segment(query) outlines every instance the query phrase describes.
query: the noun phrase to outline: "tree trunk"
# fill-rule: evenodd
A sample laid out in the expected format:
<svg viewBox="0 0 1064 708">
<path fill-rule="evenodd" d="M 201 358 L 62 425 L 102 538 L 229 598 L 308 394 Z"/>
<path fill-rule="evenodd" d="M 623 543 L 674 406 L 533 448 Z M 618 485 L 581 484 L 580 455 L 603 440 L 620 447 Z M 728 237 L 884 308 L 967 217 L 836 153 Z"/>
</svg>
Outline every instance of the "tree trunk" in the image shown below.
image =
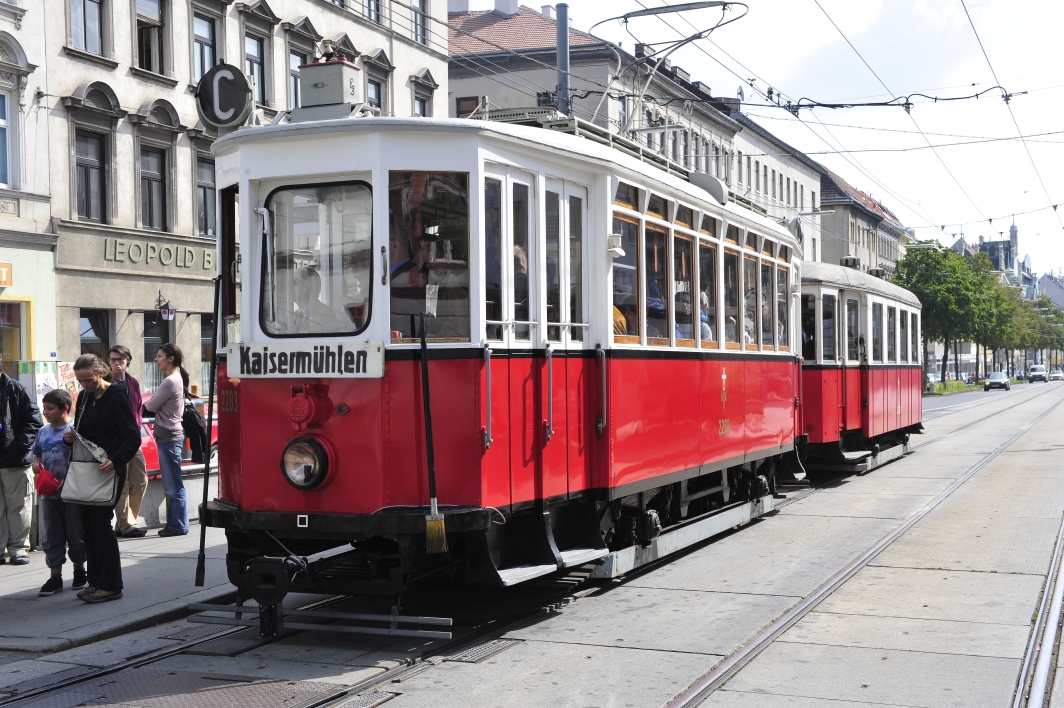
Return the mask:
<svg viewBox="0 0 1064 708">
<path fill-rule="evenodd" d="M 947 334 L 944 338 L 944 342 L 943 357 L 941 363 L 941 381 L 944 386 L 947 379 L 948 368 L 949 352 L 950 341 Z"/>
<path fill-rule="evenodd" d="M 960 381 L 959 362 L 959 342 L 955 340 L 954 343 L 954 358 L 955 380 Z"/>
</svg>

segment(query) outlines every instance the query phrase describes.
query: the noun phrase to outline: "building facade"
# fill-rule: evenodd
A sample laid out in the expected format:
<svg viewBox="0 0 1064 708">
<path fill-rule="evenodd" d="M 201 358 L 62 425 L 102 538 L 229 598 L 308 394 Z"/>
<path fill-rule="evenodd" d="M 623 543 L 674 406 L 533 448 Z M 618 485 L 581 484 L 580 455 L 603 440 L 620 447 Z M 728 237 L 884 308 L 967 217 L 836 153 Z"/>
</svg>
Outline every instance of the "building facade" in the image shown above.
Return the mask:
<svg viewBox="0 0 1064 708">
<path fill-rule="evenodd" d="M 259 121 L 299 105 L 299 68 L 317 57 L 324 38 L 360 68 L 362 97 L 385 115 L 445 115 L 447 63 L 446 7 L 443 0 L 268 0 L 235 3 L 230 0 L 46 0 L 28 7 L 0 2 L 0 135 L 8 147 L 0 165 L 0 330 L 5 358 L 71 360 L 84 352 L 104 353 L 109 345 L 124 344 L 135 356 L 130 370 L 151 390 L 159 377 L 151 361 L 160 342 L 176 342 L 184 351 L 194 387 L 202 387 L 212 325 L 216 216 L 213 161 L 210 152 L 214 136 L 198 120 L 194 97 L 198 80 L 212 66 L 223 61 L 243 68 L 251 80 Z M 172 320 L 160 315 L 161 305 L 177 310 Z"/>
<path fill-rule="evenodd" d="M 821 216 L 821 230 L 823 246 L 823 261 L 842 264 L 889 279 L 892 275 L 902 253 L 903 243 L 912 241 L 912 231 L 904 226 L 890 210 L 867 194 L 853 187 L 841 177 L 830 170 L 822 167 L 821 178 L 821 208 L 834 214 Z"/>
</svg>

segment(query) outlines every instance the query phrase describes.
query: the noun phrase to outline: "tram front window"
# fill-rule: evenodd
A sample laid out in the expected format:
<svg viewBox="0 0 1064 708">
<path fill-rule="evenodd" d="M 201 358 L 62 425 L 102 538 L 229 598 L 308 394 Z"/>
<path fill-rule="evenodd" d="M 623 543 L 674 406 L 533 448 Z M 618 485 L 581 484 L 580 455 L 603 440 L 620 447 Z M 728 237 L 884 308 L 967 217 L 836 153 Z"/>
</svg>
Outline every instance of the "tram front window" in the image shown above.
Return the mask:
<svg viewBox="0 0 1064 708">
<path fill-rule="evenodd" d="M 816 361 L 816 300 L 814 295 L 802 295 L 801 304 L 802 350 L 803 361 Z"/>
<path fill-rule="evenodd" d="M 468 341 L 470 336 L 468 198 L 468 174 L 449 172 L 390 172 L 389 211 L 389 279 L 391 307 L 391 337 L 393 341 L 411 340 L 420 337 L 419 315 L 426 313 L 426 337 L 446 341 Z"/>
<path fill-rule="evenodd" d="M 266 246 L 271 249 L 264 264 L 261 321 L 264 332 L 271 336 L 304 336 L 355 334 L 364 330 L 369 321 L 372 284 L 372 194 L 369 185 L 360 182 L 318 186 L 306 186 L 281 189 L 271 194 L 267 203 L 273 233 Z"/>
</svg>

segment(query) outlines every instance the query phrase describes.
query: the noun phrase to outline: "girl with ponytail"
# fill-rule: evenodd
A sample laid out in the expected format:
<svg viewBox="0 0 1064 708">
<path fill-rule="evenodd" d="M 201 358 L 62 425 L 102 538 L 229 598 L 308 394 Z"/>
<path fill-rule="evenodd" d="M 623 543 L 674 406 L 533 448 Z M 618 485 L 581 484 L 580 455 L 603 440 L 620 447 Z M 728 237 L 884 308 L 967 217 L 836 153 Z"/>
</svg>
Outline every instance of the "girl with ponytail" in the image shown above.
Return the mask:
<svg viewBox="0 0 1064 708">
<path fill-rule="evenodd" d="M 167 525 L 158 532 L 163 537 L 187 534 L 189 530 L 188 509 L 181 468 L 181 453 L 184 441 L 182 422 L 185 404 L 184 381 L 188 380 L 188 374 L 183 367 L 183 355 L 181 349 L 173 343 L 164 343 L 159 348 L 154 361 L 166 378 L 159 385 L 154 396 L 144 403 L 144 407 L 155 414 L 153 433 L 157 443 L 160 465 L 167 501 Z"/>
</svg>

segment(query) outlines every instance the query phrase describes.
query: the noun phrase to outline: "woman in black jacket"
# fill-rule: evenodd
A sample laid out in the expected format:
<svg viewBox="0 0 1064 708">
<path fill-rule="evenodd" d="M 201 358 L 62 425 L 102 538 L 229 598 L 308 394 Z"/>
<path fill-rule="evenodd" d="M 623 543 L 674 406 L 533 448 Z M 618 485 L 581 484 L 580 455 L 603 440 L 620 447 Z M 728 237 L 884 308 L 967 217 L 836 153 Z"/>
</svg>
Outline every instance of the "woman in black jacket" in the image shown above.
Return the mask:
<svg viewBox="0 0 1064 708">
<path fill-rule="evenodd" d="M 141 444 L 141 436 L 128 397 L 123 390 L 111 386 L 109 366 L 94 354 L 88 354 L 77 358 L 74 367 L 75 376 L 84 390 L 78 396 L 74 427 L 83 438 L 101 447 L 107 453 L 107 460 L 99 465 L 102 472 L 114 471 L 117 476 L 117 488 L 121 489 L 125 486 L 126 465 L 135 455 Z M 77 595 L 87 603 L 97 603 L 121 598 L 123 588 L 118 543 L 111 524 L 114 507 L 79 505 L 80 508 L 87 559 L 88 587 Z M 67 442 L 74 442 L 74 432 L 68 430 L 64 437 Z"/>
</svg>

